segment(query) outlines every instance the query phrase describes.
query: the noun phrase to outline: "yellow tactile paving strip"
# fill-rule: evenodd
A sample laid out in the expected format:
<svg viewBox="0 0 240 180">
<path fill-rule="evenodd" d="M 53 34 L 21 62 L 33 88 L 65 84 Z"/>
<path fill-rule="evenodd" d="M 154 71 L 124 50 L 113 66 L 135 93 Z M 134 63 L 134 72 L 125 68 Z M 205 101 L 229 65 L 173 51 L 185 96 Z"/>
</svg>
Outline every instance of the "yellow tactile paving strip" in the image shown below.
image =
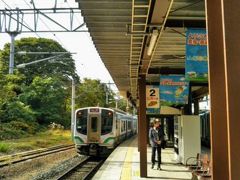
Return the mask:
<svg viewBox="0 0 240 180">
<path fill-rule="evenodd" d="M 126 157 L 122 170 L 121 176 L 121 180 L 130 180 L 132 175 L 132 163 L 131 163 L 133 152 L 133 148 L 129 148 L 127 153 Z"/>
<path fill-rule="evenodd" d="M 131 180 L 132 178 L 132 160 L 134 148 L 133 145 L 134 140 L 129 146 L 131 146 L 128 149 L 125 160 L 123 166 L 121 174 L 121 180 Z"/>
</svg>

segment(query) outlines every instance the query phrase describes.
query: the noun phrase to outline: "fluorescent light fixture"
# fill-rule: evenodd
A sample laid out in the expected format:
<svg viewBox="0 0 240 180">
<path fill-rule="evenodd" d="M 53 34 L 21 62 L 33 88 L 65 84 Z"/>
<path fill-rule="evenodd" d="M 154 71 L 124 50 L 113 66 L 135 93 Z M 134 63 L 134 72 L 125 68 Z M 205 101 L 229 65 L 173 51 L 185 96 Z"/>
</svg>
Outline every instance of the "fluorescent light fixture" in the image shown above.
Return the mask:
<svg viewBox="0 0 240 180">
<path fill-rule="evenodd" d="M 147 52 L 147 55 L 150 56 L 151 56 L 154 46 L 155 46 L 158 35 L 158 30 L 153 30 L 153 33 L 152 33 L 149 45 Z"/>
</svg>

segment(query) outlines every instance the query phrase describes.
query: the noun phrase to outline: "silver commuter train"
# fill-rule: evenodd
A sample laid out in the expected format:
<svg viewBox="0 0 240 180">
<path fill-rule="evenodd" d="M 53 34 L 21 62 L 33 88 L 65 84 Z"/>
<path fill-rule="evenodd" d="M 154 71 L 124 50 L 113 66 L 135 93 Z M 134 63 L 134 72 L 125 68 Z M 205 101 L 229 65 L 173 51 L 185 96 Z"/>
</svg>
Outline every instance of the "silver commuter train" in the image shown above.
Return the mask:
<svg viewBox="0 0 240 180">
<path fill-rule="evenodd" d="M 127 114 L 120 110 L 107 108 L 97 107 L 87 107 L 85 108 L 77 109 L 75 114 L 74 131 L 74 140 L 76 148 L 79 154 L 94 156 L 104 156 L 108 154 L 119 144 L 126 139 L 133 135 L 137 133 L 137 117 Z"/>
</svg>

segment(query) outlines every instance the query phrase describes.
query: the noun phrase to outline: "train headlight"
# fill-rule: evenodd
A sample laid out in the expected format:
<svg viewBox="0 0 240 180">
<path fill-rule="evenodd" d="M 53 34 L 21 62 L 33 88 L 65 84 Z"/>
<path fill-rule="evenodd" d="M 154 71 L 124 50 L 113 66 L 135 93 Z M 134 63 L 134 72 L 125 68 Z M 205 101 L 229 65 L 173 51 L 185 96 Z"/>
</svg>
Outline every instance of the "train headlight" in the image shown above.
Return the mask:
<svg viewBox="0 0 240 180">
<path fill-rule="evenodd" d="M 97 145 L 95 144 L 90 144 L 90 149 L 95 150 L 97 149 Z"/>
</svg>

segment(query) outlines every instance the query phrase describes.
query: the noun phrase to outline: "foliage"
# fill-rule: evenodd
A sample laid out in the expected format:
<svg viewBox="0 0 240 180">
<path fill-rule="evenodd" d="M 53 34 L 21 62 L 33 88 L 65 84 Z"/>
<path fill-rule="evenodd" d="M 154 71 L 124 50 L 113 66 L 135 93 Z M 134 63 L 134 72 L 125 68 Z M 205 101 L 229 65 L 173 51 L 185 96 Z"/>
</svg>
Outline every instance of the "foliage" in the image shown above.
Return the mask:
<svg viewBox="0 0 240 180">
<path fill-rule="evenodd" d="M 21 120 L 32 122 L 35 120 L 35 114 L 30 107 L 25 105 L 25 104 L 20 101 L 16 100 L 17 101 L 9 102 L 5 103 L 2 107 L 1 112 L 1 116 L 2 122 L 8 122 L 16 120 L 18 120 L 23 121 Z"/>
<path fill-rule="evenodd" d="M 36 76 L 42 76 L 47 77 L 55 75 L 59 76 L 68 75 L 72 76 L 76 81 L 79 81 L 79 77 L 75 72 L 76 70 L 74 61 L 69 53 L 65 55 L 55 59 L 54 61 L 44 61 L 27 66 L 23 69 L 19 69 L 20 72 L 26 76 L 25 82 L 29 85 Z M 67 52 L 60 44 L 55 41 L 50 39 L 40 38 L 35 38 L 32 37 L 28 38 L 23 38 L 20 40 L 15 41 L 15 51 L 18 52 L 26 51 L 27 52 Z M 56 54 L 21 54 L 15 53 L 15 64 L 19 64 L 32 62 L 38 60 L 50 57 L 56 56 Z M 0 64 L 2 64 L 2 70 L 5 74 L 8 73 L 9 56 L 9 52 L 10 44 L 6 44 L 1 54 L 1 60 Z"/>
<path fill-rule="evenodd" d="M 106 97 L 108 94 L 108 99 L 113 99 L 113 92 L 109 89 L 105 86 L 107 85 L 101 83 L 100 80 L 94 80 L 85 78 L 81 84 L 77 86 L 76 91 L 77 96 L 76 97 L 76 106 L 77 108 L 95 106 L 108 107 L 108 105 L 106 101 Z"/>
<path fill-rule="evenodd" d="M 24 76 L 20 74 L 15 74 L 17 75 L 4 75 L 1 83 L 0 96 L 1 97 L 0 102 L 0 121 L 5 122 L 9 122 L 15 120 L 19 120 L 34 121 L 35 117 L 34 113 L 29 106 L 18 100 L 18 95 L 22 93 L 22 83 L 24 79 Z"/>
<path fill-rule="evenodd" d="M 8 123 L 1 123 L 0 126 L 0 140 L 11 139 L 15 139 L 25 137 L 30 134 L 34 134 L 37 130 L 38 128 L 38 124 L 34 123 L 29 123 L 25 121 L 22 121 L 18 120 L 16 121 L 12 121 Z"/>
<path fill-rule="evenodd" d="M 128 110 L 127 109 L 127 101 L 126 100 L 122 98 L 122 100 L 121 98 L 118 102 L 118 109 L 120 109 L 124 111 Z"/>
<path fill-rule="evenodd" d="M 3 50 L 0 51 L 0 126 L 0 139 L 7 139 L 24 137 L 24 136 L 38 132 L 41 126 L 46 126 L 52 122 L 58 123 L 66 127 L 70 127 L 70 95 L 71 97 L 70 81 L 63 77 L 69 75 L 73 77 L 76 83 L 79 83 L 79 78 L 76 73 L 75 64 L 70 54 L 67 54 L 60 58 L 52 62 L 47 61 L 43 61 L 36 64 L 29 65 L 22 69 L 14 70 L 14 74 L 9 75 L 8 72 L 9 50 L 9 44 L 6 44 Z M 15 48 L 16 52 L 22 51 L 33 52 L 65 52 L 67 51 L 56 42 L 50 39 L 38 38 L 24 38 L 15 42 Z M 28 54 L 24 55 L 15 54 L 15 64 L 19 64 L 31 62 L 52 56 L 55 56 L 52 54 L 44 54 L 32 55 Z"/>
<path fill-rule="evenodd" d="M 8 144 L 4 143 L 1 143 L 0 141 L 0 152 L 4 153 L 9 152 L 11 148 Z"/>
<path fill-rule="evenodd" d="M 54 122 L 69 126 L 70 122 L 65 122 L 66 116 L 66 112 L 62 111 L 64 110 L 66 105 L 65 104 L 66 93 L 64 88 L 64 84 L 63 82 L 58 80 L 57 77 L 49 77 L 47 78 L 35 77 L 31 85 L 24 88 L 24 93 L 20 95 L 20 99 L 27 104 L 29 104 L 34 111 L 35 112 L 37 121 L 41 124 L 49 124 L 52 122 Z"/>
</svg>

